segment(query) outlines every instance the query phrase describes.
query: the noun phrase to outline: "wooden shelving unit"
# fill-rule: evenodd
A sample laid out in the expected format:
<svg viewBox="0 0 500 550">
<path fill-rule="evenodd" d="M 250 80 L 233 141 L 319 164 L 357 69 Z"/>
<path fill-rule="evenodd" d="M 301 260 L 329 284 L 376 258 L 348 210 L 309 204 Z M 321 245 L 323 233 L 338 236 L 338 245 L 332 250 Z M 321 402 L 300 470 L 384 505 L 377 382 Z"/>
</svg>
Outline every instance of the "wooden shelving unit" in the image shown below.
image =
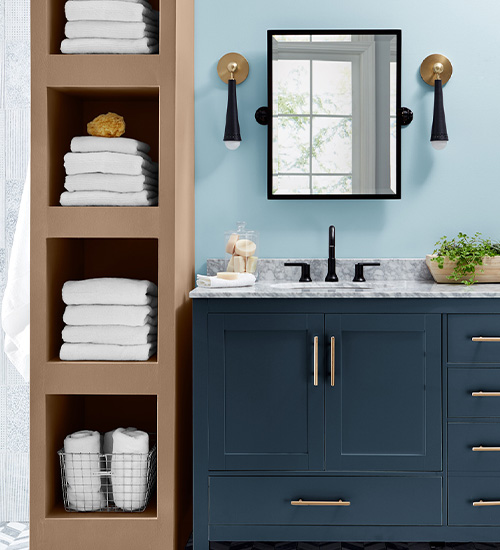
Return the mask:
<svg viewBox="0 0 500 550">
<path fill-rule="evenodd" d="M 194 283 L 194 0 L 151 0 L 153 7 L 160 10 L 160 53 L 156 55 L 61 55 L 58 49 L 64 33 L 64 0 L 40 0 L 32 3 L 32 79 L 31 334 L 31 543 L 33 550 L 56 550 L 66 548 L 104 550 L 131 548 L 182 549 L 192 529 L 191 452 L 191 305 L 187 295 Z M 145 362 L 65 362 L 58 360 L 64 307 L 61 297 L 62 284 L 68 279 L 113 276 L 151 279 L 159 284 L 158 354 Z M 78 429 L 108 430 L 121 425 L 133 425 L 157 434 L 158 454 L 157 492 L 144 513 L 68 513 L 63 507 L 57 450 L 62 447 L 64 436 Z M 74 135 L 85 135 L 86 123 L 97 114 L 113 110 L 125 116 L 128 136 L 150 143 L 152 159 L 159 161 L 159 206 L 145 208 L 65 208 L 58 205 L 64 182 L 63 158 Z"/>
</svg>

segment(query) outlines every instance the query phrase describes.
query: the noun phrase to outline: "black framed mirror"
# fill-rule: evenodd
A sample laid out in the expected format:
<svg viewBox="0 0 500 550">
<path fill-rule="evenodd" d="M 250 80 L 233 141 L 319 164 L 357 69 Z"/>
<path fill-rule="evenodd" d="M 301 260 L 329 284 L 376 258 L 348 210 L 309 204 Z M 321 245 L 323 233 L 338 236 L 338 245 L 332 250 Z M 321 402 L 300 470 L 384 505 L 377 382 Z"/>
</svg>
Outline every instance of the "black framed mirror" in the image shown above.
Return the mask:
<svg viewBox="0 0 500 550">
<path fill-rule="evenodd" d="M 401 30 L 268 30 L 268 199 L 322 200 L 327 199 L 401 199 L 401 125 L 398 115 L 401 108 Z"/>
</svg>

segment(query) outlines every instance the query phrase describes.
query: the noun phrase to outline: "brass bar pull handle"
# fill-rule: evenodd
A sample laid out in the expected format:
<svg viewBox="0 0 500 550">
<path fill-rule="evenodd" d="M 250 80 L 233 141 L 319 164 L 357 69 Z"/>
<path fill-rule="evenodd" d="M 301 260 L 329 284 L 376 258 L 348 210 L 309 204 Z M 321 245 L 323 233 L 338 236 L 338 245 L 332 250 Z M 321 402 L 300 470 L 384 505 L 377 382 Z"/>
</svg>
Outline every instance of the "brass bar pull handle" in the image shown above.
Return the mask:
<svg viewBox="0 0 500 550">
<path fill-rule="evenodd" d="M 475 342 L 500 342 L 500 337 L 485 337 L 479 336 L 481 337 L 472 337 L 472 341 Z"/>
<path fill-rule="evenodd" d="M 331 387 L 335 387 L 335 337 L 331 337 Z"/>
<path fill-rule="evenodd" d="M 476 447 L 472 447 L 472 451 L 487 452 L 489 451 L 494 452 L 500 452 L 500 447 L 492 447 L 478 446 Z"/>
<path fill-rule="evenodd" d="M 500 392 L 491 392 L 475 391 L 477 392 L 472 392 L 472 396 L 475 397 L 500 397 Z"/>
<path fill-rule="evenodd" d="M 473 502 L 473 506 L 500 506 L 500 501 L 488 501 L 478 500 L 480 501 L 475 501 Z"/>
<path fill-rule="evenodd" d="M 319 360 L 318 356 L 319 340 L 318 336 L 315 336 L 314 339 L 314 386 L 318 386 L 318 370 Z"/>
<path fill-rule="evenodd" d="M 337 501 L 305 501 L 301 499 L 295 501 L 291 501 L 291 506 L 349 506 L 351 505 L 350 501 L 343 501 L 341 498 Z"/>
</svg>

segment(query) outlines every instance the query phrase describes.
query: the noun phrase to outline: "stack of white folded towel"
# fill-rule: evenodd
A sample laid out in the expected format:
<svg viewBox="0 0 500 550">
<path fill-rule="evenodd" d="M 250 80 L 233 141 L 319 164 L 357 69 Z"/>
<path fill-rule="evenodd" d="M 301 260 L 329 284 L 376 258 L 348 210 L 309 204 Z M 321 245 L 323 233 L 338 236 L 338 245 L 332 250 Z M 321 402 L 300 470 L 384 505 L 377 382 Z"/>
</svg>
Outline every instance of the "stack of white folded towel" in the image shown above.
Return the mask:
<svg viewBox="0 0 500 550">
<path fill-rule="evenodd" d="M 67 22 L 65 29 L 65 38 L 61 44 L 61 52 L 65 54 L 149 54 L 158 53 L 159 29 L 158 31 L 159 12 L 155 11 L 146 0 L 68 0 L 65 5 L 65 11 Z"/>
<path fill-rule="evenodd" d="M 77 281 L 69 281 L 64 284 L 62 291 L 62 297 L 66 307 L 63 318 L 65 326 L 62 332 L 63 343 L 60 352 L 60 359 L 67 361 L 146 361 L 157 351 L 157 287 L 154 283 L 143 280 L 116 278 L 97 278 Z"/>
<path fill-rule="evenodd" d="M 72 139 L 69 153 L 65 154 L 64 161 L 66 173 L 65 186 L 66 191 L 61 194 L 60 200 L 61 206 L 154 206 L 158 204 L 158 163 L 152 161 L 148 154 L 150 147 L 144 143 L 130 138 L 118 137 L 111 138 L 92 136 L 80 136 Z M 79 4 L 81 0 L 73 0 Z"/>
<path fill-rule="evenodd" d="M 68 435 L 64 441 L 66 484 L 66 496 L 70 508 L 79 511 L 95 511 L 104 509 L 113 505 L 127 511 L 139 510 L 145 506 L 147 497 L 149 438 L 148 434 L 135 428 L 119 428 L 106 433 L 102 439 L 99 432 L 84 430 Z M 103 470 L 112 473 L 110 477 L 102 474 Z M 106 455 L 101 461 L 101 453 Z"/>
</svg>

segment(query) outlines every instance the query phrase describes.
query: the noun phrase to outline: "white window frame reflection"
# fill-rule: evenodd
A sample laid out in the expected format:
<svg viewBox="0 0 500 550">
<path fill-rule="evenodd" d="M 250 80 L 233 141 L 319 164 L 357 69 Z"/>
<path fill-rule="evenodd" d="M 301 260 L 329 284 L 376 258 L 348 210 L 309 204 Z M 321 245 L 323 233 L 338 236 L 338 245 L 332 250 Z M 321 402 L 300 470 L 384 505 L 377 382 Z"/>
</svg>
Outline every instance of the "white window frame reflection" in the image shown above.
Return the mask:
<svg viewBox="0 0 500 550">
<path fill-rule="evenodd" d="M 361 35 L 353 36 L 351 41 L 337 42 L 313 42 L 311 35 L 304 35 L 302 42 L 279 42 L 279 53 L 278 42 L 273 41 L 273 62 L 283 59 L 290 60 L 310 60 L 310 106 L 308 115 L 297 113 L 284 115 L 272 112 L 275 119 L 285 116 L 308 116 L 310 120 L 309 156 L 310 160 L 309 181 L 309 194 L 313 194 L 313 177 L 318 176 L 351 177 L 352 187 L 351 194 L 364 194 L 373 193 L 375 188 L 375 170 L 376 150 L 374 93 L 370 93 L 375 87 L 375 45 L 373 35 Z M 351 118 L 352 122 L 352 171 L 348 173 L 332 172 L 312 172 L 313 120 L 314 118 L 328 118 L 332 119 Z M 352 92 L 352 115 L 320 114 L 313 114 L 313 61 L 347 62 L 351 64 Z M 305 176 L 304 172 L 295 174 L 291 172 L 273 173 L 273 180 L 282 176 Z M 273 184 L 273 194 L 288 194 L 287 190 L 281 189 Z M 273 147 L 274 154 L 278 153 Z"/>
</svg>

